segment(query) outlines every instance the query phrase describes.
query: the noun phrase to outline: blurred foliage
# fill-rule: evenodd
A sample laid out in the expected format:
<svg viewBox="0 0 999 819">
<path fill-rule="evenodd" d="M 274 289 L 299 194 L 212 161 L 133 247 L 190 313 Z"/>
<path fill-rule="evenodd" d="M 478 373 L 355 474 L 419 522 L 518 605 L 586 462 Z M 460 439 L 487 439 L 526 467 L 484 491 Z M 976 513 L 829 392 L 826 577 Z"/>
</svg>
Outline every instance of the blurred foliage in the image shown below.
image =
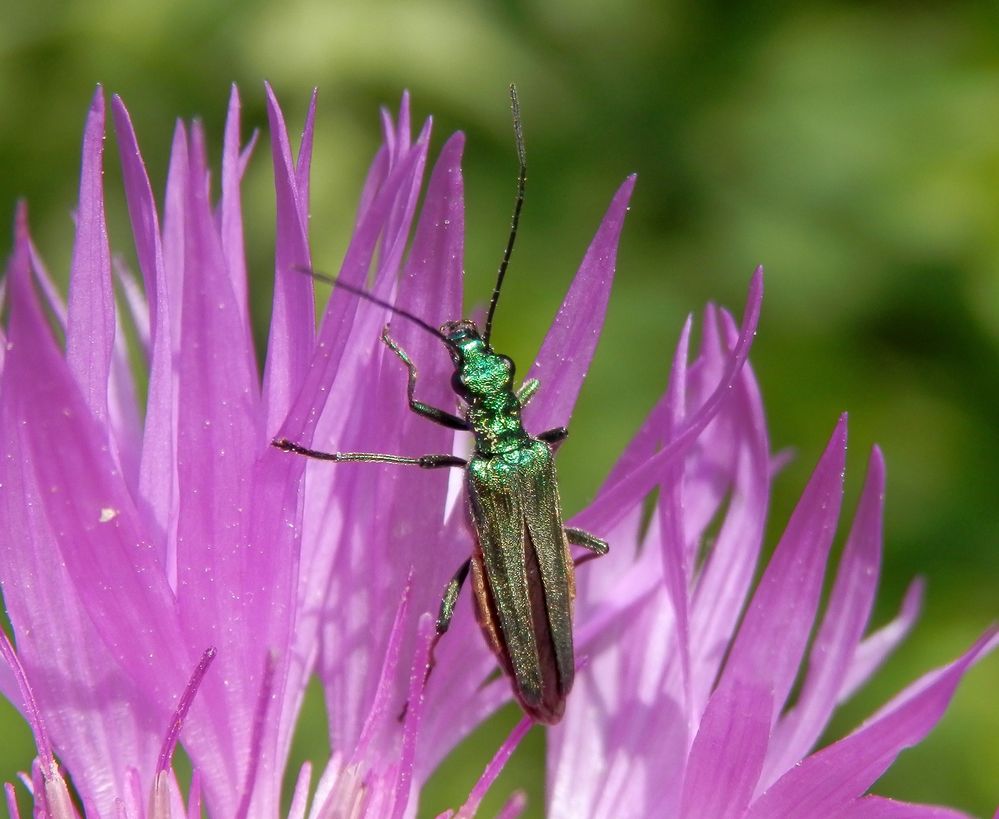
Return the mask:
<svg viewBox="0 0 999 819">
<path fill-rule="evenodd" d="M 641 174 L 619 259 L 616 288 L 601 344 L 560 459 L 567 510 L 582 506 L 664 385 L 667 361 L 684 315 L 713 298 L 741 313 L 747 279 L 757 262 L 767 264 L 767 297 L 753 361 L 763 387 L 775 449 L 795 445 L 799 456 L 777 481 L 770 541 L 774 542 L 840 410 L 852 409 L 848 494 L 856 498 L 870 446 L 879 441 L 890 463 L 886 551 L 878 623 L 889 617 L 914 573 L 925 574 L 930 588 L 919 629 L 887 667 L 837 718 L 828 738 L 842 734 L 918 674 L 957 655 L 995 615 L 999 572 L 996 465 L 999 460 L 999 8 L 994 2 L 723 2 L 559 0 L 486 3 L 294 0 L 279 4 L 208 0 L 0 3 L 0 218 L 9 223 L 17 196 L 29 197 L 36 240 L 54 271 L 68 270 L 80 136 L 85 110 L 97 81 L 129 104 L 156 189 L 161 191 L 173 118 L 199 116 L 219 144 L 229 82 L 241 84 L 245 129 L 266 127 L 262 79 L 272 81 L 295 131 L 313 85 L 320 87 L 312 208 L 317 267 L 336 270 L 368 160 L 379 138 L 376 110 L 410 88 L 417 116 L 435 114 L 435 147 L 456 127 L 467 130 L 467 304 L 486 300 L 507 227 L 516 169 L 505 96 L 511 79 L 520 85 L 531 170 L 522 231 L 496 328 L 497 343 L 521 361 L 530 360 L 616 185 L 632 170 Z M 897 797 L 947 803 L 984 815 L 996 805 L 999 764 L 999 664 L 992 658 L 971 674 L 939 728 L 920 747 L 905 754 L 875 790 Z M 247 248 L 258 291 L 254 315 L 261 343 L 269 309 L 273 213 L 266 141 L 246 177 Z M 459 803 L 515 716 L 509 712 L 435 778 L 425 811 Z M 536 730 L 493 791 L 496 806 L 514 787 L 528 787 L 534 816 L 541 815 L 542 739 Z M 0 781 L 30 761 L 29 734 L 4 703 L 0 731 Z M 117 160 L 108 152 L 111 238 L 127 260 L 132 252 L 119 192 Z M 316 731 L 295 753 L 321 759 L 323 734 Z"/>
</svg>

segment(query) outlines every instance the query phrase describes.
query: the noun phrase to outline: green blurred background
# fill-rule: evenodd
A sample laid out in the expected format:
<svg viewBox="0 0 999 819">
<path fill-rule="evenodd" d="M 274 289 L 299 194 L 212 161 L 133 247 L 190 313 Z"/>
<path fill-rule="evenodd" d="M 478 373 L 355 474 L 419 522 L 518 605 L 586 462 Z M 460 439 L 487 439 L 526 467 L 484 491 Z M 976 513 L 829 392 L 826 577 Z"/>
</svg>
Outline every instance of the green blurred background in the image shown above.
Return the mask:
<svg viewBox="0 0 999 819">
<path fill-rule="evenodd" d="M 995 615 L 999 576 L 996 466 L 999 454 L 999 5 L 985 3 L 677 2 L 562 0 L 501 4 L 294 0 L 278 4 L 206 0 L 1 3 L 0 37 L 0 220 L 9 225 L 16 197 L 28 197 L 37 242 L 64 282 L 69 260 L 82 124 L 95 82 L 121 94 L 130 108 L 156 189 L 161 191 L 174 117 L 203 117 L 217 154 L 230 81 L 241 84 L 245 129 L 266 127 L 262 79 L 272 81 L 297 134 L 312 86 L 321 88 L 314 166 L 312 222 L 316 266 L 333 271 L 341 258 L 366 165 L 379 140 L 377 108 L 411 89 L 416 117 L 436 116 L 434 148 L 454 129 L 466 130 L 468 303 L 486 298 L 506 233 L 516 171 L 505 88 L 512 79 L 520 85 L 531 173 L 522 231 L 496 329 L 497 344 L 524 362 L 533 355 L 614 189 L 633 170 L 640 176 L 621 247 L 616 286 L 603 338 L 560 459 L 567 509 L 583 505 L 664 385 L 666 364 L 685 314 L 714 299 L 741 313 L 749 274 L 758 262 L 767 267 L 767 295 L 753 362 L 763 386 L 774 447 L 796 446 L 799 456 L 777 481 L 770 542 L 774 542 L 840 410 L 851 410 L 848 492 L 852 510 L 870 445 L 881 443 L 889 464 L 886 551 L 877 622 L 889 618 L 913 574 L 926 575 L 929 595 L 916 632 L 877 678 L 839 713 L 826 739 L 842 735 L 916 675 L 957 655 Z M 970 673 L 942 724 L 920 747 L 905 753 L 875 789 L 879 793 L 990 814 L 999 798 L 999 662 L 992 658 Z M 269 144 L 262 142 L 246 180 L 247 244 L 258 293 L 254 312 L 262 341 L 269 308 L 273 222 Z M 434 779 L 420 815 L 459 804 L 516 714 L 510 708 Z M 542 734 L 536 729 L 494 788 L 489 813 L 517 786 L 528 789 L 531 816 L 542 815 Z M 0 705 L 0 781 L 30 760 L 29 734 L 5 703 Z M 112 243 L 131 259 L 115 153 L 108 156 Z M 317 712 L 295 747 L 299 757 L 323 758 L 323 720 Z M 651 376 L 644 360 L 651 349 L 663 365 Z"/>
</svg>

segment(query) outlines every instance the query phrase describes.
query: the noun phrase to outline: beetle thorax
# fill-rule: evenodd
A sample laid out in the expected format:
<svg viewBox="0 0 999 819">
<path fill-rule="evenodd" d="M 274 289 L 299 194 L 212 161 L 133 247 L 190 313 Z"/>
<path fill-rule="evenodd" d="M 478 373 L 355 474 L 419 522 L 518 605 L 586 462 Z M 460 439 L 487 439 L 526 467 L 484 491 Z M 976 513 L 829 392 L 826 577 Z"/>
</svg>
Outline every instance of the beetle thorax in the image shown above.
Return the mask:
<svg viewBox="0 0 999 819">
<path fill-rule="evenodd" d="M 482 338 L 475 324 L 469 321 L 448 322 L 441 329 L 447 338 L 455 369 L 452 384 L 455 390 L 467 404 L 466 417 L 472 427 L 476 440 L 476 451 L 484 455 L 497 455 L 520 448 L 528 437 L 522 426 L 520 415 L 521 405 L 514 391 L 514 364 L 509 357 L 495 353 Z"/>
</svg>

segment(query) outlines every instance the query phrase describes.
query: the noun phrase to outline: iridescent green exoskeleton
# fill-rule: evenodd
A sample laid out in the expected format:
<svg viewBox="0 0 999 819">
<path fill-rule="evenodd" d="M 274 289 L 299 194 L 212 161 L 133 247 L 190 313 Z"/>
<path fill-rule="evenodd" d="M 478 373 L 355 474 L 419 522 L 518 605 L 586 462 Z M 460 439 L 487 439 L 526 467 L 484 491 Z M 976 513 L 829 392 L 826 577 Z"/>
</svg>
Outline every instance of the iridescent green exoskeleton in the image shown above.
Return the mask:
<svg viewBox="0 0 999 819">
<path fill-rule="evenodd" d="M 381 338 L 408 368 L 408 404 L 414 412 L 446 427 L 473 432 L 475 443 L 470 460 L 448 454 L 433 454 L 413 458 L 387 454 L 350 452 L 329 453 L 310 449 L 283 438 L 273 443 L 280 449 L 323 460 L 390 463 L 430 468 L 464 468 L 471 516 L 478 542 L 472 555 L 457 571 L 444 591 L 437 623 L 438 638 L 448 629 L 462 584 L 471 570 L 477 619 L 525 712 L 539 723 L 554 724 L 561 719 L 574 676 L 572 610 L 575 587 L 570 544 L 585 547 L 594 557 L 608 552 L 606 541 L 563 524 L 553 450 L 568 435 L 564 426 L 531 437 L 521 423 L 521 411 L 540 386 L 534 378 L 515 390 L 513 360 L 494 351 L 489 342 L 493 317 L 516 235 L 526 179 L 526 163 L 516 90 L 510 87 L 520 171 L 511 229 L 482 333 L 470 320 L 447 321 L 439 330 L 420 318 L 384 302 L 362 290 L 338 283 L 340 287 L 386 308 L 438 336 L 447 347 L 455 367 L 451 385 L 465 404 L 464 418 L 415 400 L 417 369 L 406 353 L 385 331 Z"/>
</svg>

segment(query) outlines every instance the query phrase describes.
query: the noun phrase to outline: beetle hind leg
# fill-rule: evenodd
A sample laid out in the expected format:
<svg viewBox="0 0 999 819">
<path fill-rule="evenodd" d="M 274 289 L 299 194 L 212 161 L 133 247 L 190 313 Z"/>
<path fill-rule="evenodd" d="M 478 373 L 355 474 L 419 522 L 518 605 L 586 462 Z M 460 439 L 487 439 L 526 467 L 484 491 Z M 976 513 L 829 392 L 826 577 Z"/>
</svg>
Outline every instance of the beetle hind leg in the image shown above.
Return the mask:
<svg viewBox="0 0 999 819">
<path fill-rule="evenodd" d="M 593 556 L 603 556 L 609 552 L 609 544 L 605 541 L 585 531 L 572 527 L 563 527 L 569 544 L 584 547 L 595 555 Z"/>
<path fill-rule="evenodd" d="M 609 552 L 609 543 L 585 531 L 572 527 L 565 526 L 564 529 L 567 540 L 569 544 L 583 547 L 590 552 L 574 562 L 577 568 L 578 567 Z"/>
</svg>

